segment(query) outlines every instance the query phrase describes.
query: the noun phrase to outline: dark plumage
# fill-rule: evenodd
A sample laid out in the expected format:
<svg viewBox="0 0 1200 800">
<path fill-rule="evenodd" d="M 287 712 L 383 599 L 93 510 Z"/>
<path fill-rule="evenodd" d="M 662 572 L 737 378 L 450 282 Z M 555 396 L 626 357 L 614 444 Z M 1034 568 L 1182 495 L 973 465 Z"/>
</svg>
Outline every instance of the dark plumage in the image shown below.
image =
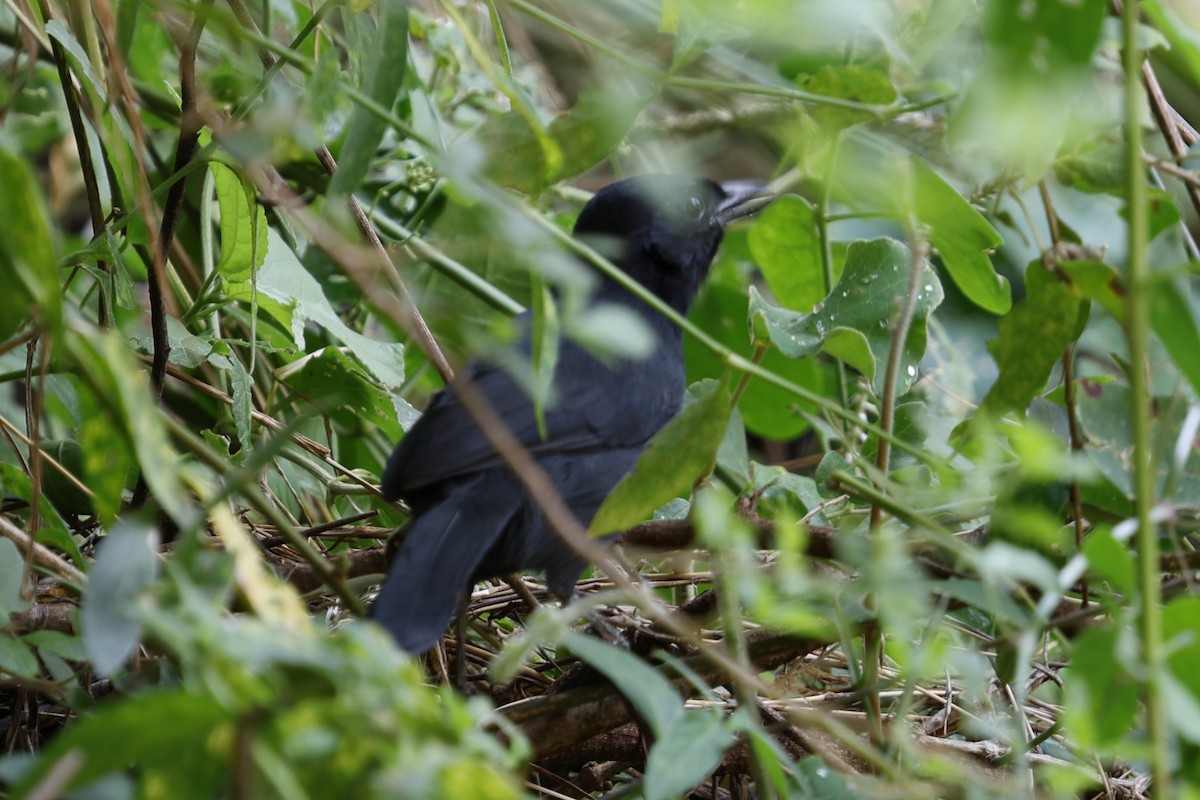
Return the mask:
<svg viewBox="0 0 1200 800">
<path fill-rule="evenodd" d="M 544 570 L 549 588 L 560 597 L 569 597 L 586 563 L 552 531 L 521 485 L 495 453 L 458 400 L 453 383 L 434 397 L 425 413 L 394 450 L 384 472 L 382 487 L 386 499 L 404 498 L 414 515 L 370 615 L 389 630 L 403 648 L 415 654 L 429 649 L 443 632 L 466 588 L 478 580 L 520 570 Z M 611 280 L 603 277 L 591 301 L 623 304 L 641 315 L 657 338 L 649 359 L 602 362 L 572 341 L 562 340 L 555 368 L 551 403 L 543 410 L 545 429 L 541 436 L 531 400 L 506 371 L 477 360 L 462 370 L 548 475 L 567 505 L 585 526 L 621 477 L 630 469 L 648 440 L 679 410 L 685 387 L 681 330 Z M 656 175 L 618 181 L 598 192 L 579 214 L 574 235 L 601 247 L 620 268 L 681 313 L 686 313 L 707 273 L 728 222 L 758 210 L 770 200 L 761 186 L 745 183 L 719 185 L 708 180 Z M 526 358 L 531 344 L 526 336 L 519 345 Z"/>
</svg>

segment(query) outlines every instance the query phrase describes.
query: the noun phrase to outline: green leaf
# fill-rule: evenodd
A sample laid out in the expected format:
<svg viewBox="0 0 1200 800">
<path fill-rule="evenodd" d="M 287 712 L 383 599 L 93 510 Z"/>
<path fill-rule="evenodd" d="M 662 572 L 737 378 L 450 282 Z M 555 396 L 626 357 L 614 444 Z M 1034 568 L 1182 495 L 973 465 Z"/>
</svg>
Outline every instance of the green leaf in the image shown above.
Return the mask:
<svg viewBox="0 0 1200 800">
<path fill-rule="evenodd" d="M 1057 266 L 1059 272 L 1066 277 L 1074 291 L 1080 296 L 1096 303 L 1107 313 L 1120 322 L 1125 320 L 1127 307 L 1124 287 L 1116 270 L 1111 266 L 1099 261 L 1082 259 L 1062 261 Z"/>
<path fill-rule="evenodd" d="M 602 535 L 626 529 L 649 517 L 655 509 L 688 490 L 712 460 L 722 439 L 730 417 L 730 402 L 717 380 L 708 379 L 691 386 L 682 411 L 653 437 L 632 471 L 621 480 L 596 513 L 589 529 L 590 535 Z"/>
<path fill-rule="evenodd" d="M 957 286 L 973 303 L 995 314 L 1005 314 L 1011 306 L 1011 289 L 1006 278 L 996 273 L 988 254 L 1002 243 L 1000 235 L 972 205 L 921 160 L 913 158 L 911 163 L 913 168 L 915 211 L 920 221 L 931 228 L 930 240 Z"/>
<path fill-rule="evenodd" d="M 798 83 L 806 91 L 815 94 L 873 105 L 885 106 L 897 101 L 897 92 L 888 75 L 876 69 L 857 64 L 833 65 L 825 64 L 814 74 L 806 77 Z M 816 105 L 811 112 L 814 118 L 824 126 L 834 130 L 874 119 L 874 115 L 868 112 L 830 106 Z"/>
<path fill-rule="evenodd" d="M 55 236 L 52 232 L 50 217 L 38 181 L 27 163 L 6 150 L 0 150 L 0 206 L 0 219 L 4 220 L 4 235 L 0 237 L 0 273 L 5 276 L 4 290 L 0 292 L 0 340 L 8 339 L 31 314 L 53 328 L 61 321 L 61 297 L 55 257 Z"/>
<path fill-rule="evenodd" d="M 1200 598 L 1192 596 L 1174 598 L 1162 611 L 1163 635 L 1169 669 L 1194 697 L 1200 697 Z"/>
<path fill-rule="evenodd" d="M 1173 3 L 1165 3 L 1160 0 L 1144 0 L 1142 10 L 1155 29 L 1164 35 L 1170 46 L 1163 55 L 1170 63 L 1186 75 L 1192 86 L 1200 85 L 1200 34 L 1194 26 L 1180 16 Z"/>
<path fill-rule="evenodd" d="M 1096 530 L 1087 536 L 1082 551 L 1092 569 L 1103 578 L 1111 582 L 1117 591 L 1132 594 L 1135 589 L 1135 564 L 1131 553 L 1127 546 L 1114 538 L 1110 529 Z"/>
<path fill-rule="evenodd" d="M 5 633 L 0 633 L 0 671 L 17 677 L 32 678 L 37 677 L 40 671 L 38 660 L 29 647 L 20 640 Z"/>
<path fill-rule="evenodd" d="M 820 242 L 813 208 L 802 197 L 787 195 L 777 199 L 761 213 L 749 231 L 748 241 L 751 254 L 780 304 L 792 310 L 807 311 L 822 299 L 825 293 Z"/>
<path fill-rule="evenodd" d="M 116 331 L 99 334 L 73 330 L 65 341 L 80 371 L 87 379 L 99 402 L 103 404 L 106 417 L 123 436 L 135 454 L 143 475 L 157 501 L 172 518 L 183 525 L 190 517 L 192 510 L 186 501 L 186 495 L 179 477 L 180 463 L 176 452 L 169 442 L 160 409 L 155 404 L 146 373 L 134 362 L 122 336 Z"/>
<path fill-rule="evenodd" d="M 811 425 L 802 412 L 814 412 L 814 408 L 791 393 L 768 382 L 756 379 L 750 381 L 738 405 L 746 430 L 750 433 L 781 441 L 793 439 L 808 430 Z M 752 344 L 746 335 L 748 310 L 745 287 L 717 279 L 703 288 L 689 315 L 690 319 L 731 350 L 747 358 L 752 355 Z M 796 360 L 787 357 L 776 349 L 769 349 L 761 363 L 764 369 L 821 395 L 827 395 L 834 390 L 831 366 L 817 359 Z M 721 378 L 728 372 L 724 361 L 691 337 L 684 337 L 684 349 L 687 374 L 695 378 Z"/>
<path fill-rule="evenodd" d="M 671 728 L 678 724 L 685 715 L 682 699 L 662 674 L 628 651 L 585 635 L 569 633 L 562 642 L 575 654 L 610 680 L 648 725 L 656 738 L 667 736 Z"/>
<path fill-rule="evenodd" d="M 118 698 L 89 715 L 80 717 L 48 747 L 37 763 L 13 789 L 15 796 L 25 796 L 71 751 L 78 753 L 82 759 L 70 776 L 69 787 L 82 786 L 104 776 L 136 765 L 144 781 L 165 792 L 162 796 L 205 797 L 215 795 L 228 783 L 230 751 L 219 744 L 232 736 L 233 714 L 209 694 L 157 689 L 136 696 Z"/>
<path fill-rule="evenodd" d="M 725 753 L 736 741 L 731 725 L 721 713 L 687 711 L 676 721 L 665 729 L 651 748 L 647 759 L 643 792 L 644 800 L 663 800 L 681 795 L 707 778 L 719 765 Z"/>
<path fill-rule="evenodd" d="M 1158 280 L 1152 284 L 1150 299 L 1150 316 L 1152 329 L 1170 356 L 1174 364 L 1188 381 L 1196 395 L 1200 396 L 1200 333 L 1186 298 L 1190 293 L 1190 288 L 1185 281 Z"/>
<path fill-rule="evenodd" d="M 1069 287 L 1043 266 L 1040 261 L 1034 261 L 1026 268 L 1026 297 L 999 321 L 999 336 L 987 345 L 999 368 L 999 375 L 980 405 L 981 410 L 997 415 L 1013 412 L 1023 412 L 1035 396 L 1043 391 L 1052 369 L 1061 359 L 1064 349 L 1074 337 L 1078 313 L 1079 301 Z"/>
<path fill-rule="evenodd" d="M 10 539 L 0 539 L 0 619 L 8 620 L 9 614 L 29 608 L 30 602 L 22 598 L 23 582 L 25 575 L 25 558 Z"/>
<path fill-rule="evenodd" d="M 375 36 L 369 50 L 369 56 L 363 64 L 366 73 L 363 77 L 361 88 L 364 94 L 384 109 L 392 109 L 402 86 L 407 69 L 409 25 L 408 18 L 408 3 L 404 0 L 378 0 L 379 10 Z M 351 194 L 362 181 L 388 128 L 388 123 L 356 103 L 346 124 L 346 135 L 338 156 L 338 167 L 329 184 L 328 195 Z"/>
<path fill-rule="evenodd" d="M 313 356 L 305 358 L 300 369 L 288 369 L 282 376 L 285 382 L 324 413 L 342 412 L 345 424 L 353 429 L 358 427 L 356 419 L 361 418 L 378 426 L 390 440 L 396 441 L 403 435 L 391 392 L 377 383 L 356 363 L 344 355 L 335 347 L 326 347 Z"/>
<path fill-rule="evenodd" d="M 255 200 L 256 191 L 252 184 L 242 178 L 225 165 L 214 161 L 208 165 L 213 175 L 220 213 L 221 255 L 215 270 L 229 282 L 248 281 L 257 268 L 261 266 L 267 252 L 267 225 L 265 211 Z"/>
<path fill-rule="evenodd" d="M 810 314 L 799 313 L 769 305 L 751 286 L 750 293 L 750 314 L 762 317 L 766 324 L 772 344 L 790 358 L 804 358 L 822 350 L 843 359 L 871 378 L 876 392 L 882 391 L 884 371 L 881 367 L 887 361 L 891 339 L 891 321 L 900 298 L 907 289 L 911 256 L 907 248 L 893 239 L 882 238 L 852 242 L 847 252 L 846 265 L 834 291 Z M 932 270 L 926 263 L 909 336 L 902 351 L 900 370 L 900 393 L 907 390 L 917 378 L 917 367 L 925 351 L 927 318 L 943 299 L 941 284 Z"/>
<path fill-rule="evenodd" d="M 355 356 L 388 388 L 397 388 L 404 380 L 403 349 L 400 344 L 373 340 L 348 327 L 326 297 L 320 284 L 307 270 L 281 236 L 272 227 L 267 234 L 268 244 L 266 258 L 253 283 L 249 282 L 229 283 L 226 288 L 229 298 L 249 303 L 256 298 L 259 306 L 277 319 L 290 333 L 298 348 L 304 349 L 304 326 L 311 320 L 347 345 Z"/>
<path fill-rule="evenodd" d="M 142 629 L 136 614 L 137 600 L 142 591 L 154 581 L 157 570 L 157 532 L 150 527 L 129 522 L 121 522 L 111 529 L 98 549 L 83 598 L 81 617 L 83 638 L 94 669 L 102 675 L 110 675 L 124 663 L 139 641 Z"/>
<path fill-rule="evenodd" d="M 1123 741 L 1133 724 L 1138 702 L 1138 685 L 1123 667 L 1119 649 L 1120 628 L 1114 623 L 1085 631 L 1076 639 L 1071 654 L 1070 667 L 1064 679 L 1067 701 L 1064 705 L 1064 718 L 1075 741 L 1084 747 L 1101 747 Z"/>
</svg>

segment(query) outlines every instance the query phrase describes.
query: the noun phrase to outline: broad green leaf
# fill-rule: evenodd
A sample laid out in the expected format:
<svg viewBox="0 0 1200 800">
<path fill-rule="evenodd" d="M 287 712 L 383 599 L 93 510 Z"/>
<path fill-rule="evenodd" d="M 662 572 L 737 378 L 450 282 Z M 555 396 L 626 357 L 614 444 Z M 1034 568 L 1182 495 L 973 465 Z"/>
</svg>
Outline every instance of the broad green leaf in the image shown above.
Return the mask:
<svg viewBox="0 0 1200 800">
<path fill-rule="evenodd" d="M 922 161 L 914 158 L 912 162 L 914 185 L 915 210 L 919 220 L 931 228 L 930 240 L 957 286 L 973 303 L 990 312 L 997 314 L 1007 313 L 1011 305 L 1011 289 L 1006 279 L 996 273 L 988 254 L 1003 242 L 999 234 L 971 204 Z"/>
<path fill-rule="evenodd" d="M 299 394 L 323 413 L 333 415 L 352 430 L 359 427 L 358 419 L 366 420 L 379 427 L 390 441 L 398 441 L 403 434 L 390 392 L 375 381 L 356 363 L 347 357 L 336 347 L 330 346 L 303 360 L 299 369 L 289 368 L 281 374 L 282 379 Z"/>
<path fill-rule="evenodd" d="M 1059 272 L 1066 277 L 1075 293 L 1098 304 L 1107 313 L 1119 321 L 1124 321 L 1127 309 L 1124 286 L 1116 270 L 1111 266 L 1099 261 L 1083 259 L 1062 261 L 1057 266 Z"/>
<path fill-rule="evenodd" d="M 1157 280 L 1152 286 L 1150 297 L 1150 317 L 1153 330 L 1176 366 L 1188 381 L 1196 395 L 1200 397 L 1200 333 L 1186 298 L 1191 288 L 1183 281 Z"/>
<path fill-rule="evenodd" d="M 999 323 L 999 336 L 988 344 L 988 349 L 995 359 L 1000 373 L 980 405 L 981 411 L 997 415 L 1013 412 L 1023 412 L 1036 395 L 1042 392 L 1053 368 L 1061 359 L 1065 348 L 1074 337 L 1080 301 L 1066 284 L 1061 281 L 1038 261 L 1034 261 L 1026 268 L 1026 296 Z"/>
<path fill-rule="evenodd" d="M 55 246 L 56 237 L 52 232 L 50 216 L 38 181 L 27 163 L 6 150 L 0 151 L 0 211 L 0 217 L 4 222 L 4 234 L 0 238 L 0 275 L 5 276 L 4 288 L 0 293 L 0 340 L 6 340 L 30 315 L 51 327 L 57 327 L 61 318 L 61 295 L 57 272 Z"/>
<path fill-rule="evenodd" d="M 1200 33 L 1193 24 L 1181 17 L 1174 2 L 1160 0 L 1143 0 L 1142 10 L 1148 20 L 1166 39 L 1170 46 L 1162 54 L 1171 64 L 1187 75 L 1192 85 L 1200 85 Z M 1178 4 L 1183 8 L 1191 9 L 1190 4 Z"/>
<path fill-rule="evenodd" d="M 1090 446 L 1084 451 L 1088 459 L 1116 489 L 1129 499 L 1133 496 L 1131 468 L 1128 454 L 1133 445 L 1129 422 L 1130 392 L 1128 385 L 1118 381 L 1106 382 L 1082 379 L 1076 391 L 1077 416 Z M 1157 485 L 1160 491 L 1165 487 L 1172 463 L 1171 452 L 1181 436 L 1184 418 L 1182 413 L 1172 414 L 1164 431 L 1162 412 L 1172 406 L 1168 398 L 1159 398 L 1153 407 L 1150 436 L 1152 441 L 1168 443 L 1167 451 L 1155 460 L 1154 467 Z M 1174 501 L 1186 505 L 1200 505 L 1200 451 L 1192 448 L 1187 451 L 1187 461 L 1175 476 Z"/>
<path fill-rule="evenodd" d="M 253 300 L 256 289 L 258 306 L 273 316 L 289 331 L 298 348 L 304 349 L 304 326 L 310 321 L 320 326 L 346 344 L 354 355 L 388 388 L 398 387 L 404 380 L 402 346 L 396 343 L 373 340 L 348 327 L 326 297 L 320 284 L 307 270 L 281 236 L 272 227 L 267 234 L 268 244 L 266 258 L 254 281 L 227 284 L 229 298 L 249 303 Z"/>
<path fill-rule="evenodd" d="M 106 84 L 95 71 L 91 62 L 82 46 L 68 27 L 57 19 L 50 19 L 45 26 L 46 34 L 57 41 L 75 62 L 76 67 L 92 90 L 96 92 L 102 104 L 107 104 Z"/>
<path fill-rule="evenodd" d="M 216 271 L 229 282 L 247 281 L 262 264 L 267 252 L 267 225 L 265 211 L 255 200 L 255 191 L 253 185 L 243 180 L 226 165 L 213 161 L 208 165 L 213 175 L 220 214 L 221 256 L 216 266 Z"/>
<path fill-rule="evenodd" d="M 38 676 L 40 668 L 37 658 L 25 643 L 7 633 L 0 632 L 0 671 L 17 677 L 34 678 Z"/>
<path fill-rule="evenodd" d="M 863 795 L 851 790 L 842 774 L 832 769 L 817 756 L 808 756 L 797 763 L 793 781 L 795 787 L 791 796 L 798 798 L 819 798 L 823 800 L 862 800 Z"/>
<path fill-rule="evenodd" d="M 379 0 L 376 32 L 367 59 L 363 64 L 364 72 L 361 88 L 363 93 L 383 109 L 393 109 L 407 70 L 409 25 L 407 0 Z M 338 156 L 338 167 L 329 184 L 328 195 L 351 194 L 362 181 L 388 128 L 388 123 L 356 103 L 346 124 L 346 135 Z"/>
<path fill-rule="evenodd" d="M 78 662 L 85 662 L 88 657 L 85 646 L 80 635 L 71 635 L 60 631 L 50 630 L 37 630 L 22 636 L 23 641 L 43 652 L 49 652 L 63 659 Z"/>
<path fill-rule="evenodd" d="M 549 122 L 548 131 L 561 150 L 562 162 L 551 178 L 552 183 L 580 174 L 601 162 L 621 143 L 646 103 L 644 98 L 632 92 L 627 84 L 620 89 L 601 91 L 582 91 L 574 107 Z"/>
<path fill-rule="evenodd" d="M 601 506 L 591 523 L 589 533 L 593 535 L 603 535 L 626 529 L 644 520 L 666 502 L 688 491 L 711 461 L 716 453 L 730 418 L 729 399 L 717 381 L 708 378 L 692 388 L 681 412 L 653 437 L 631 473 L 621 480 Z"/>
<path fill-rule="evenodd" d="M 767 281 L 775 297 L 783 306 L 793 310 L 808 311 L 825 296 L 821 248 L 813 208 L 799 196 L 787 195 L 777 199 L 760 214 L 749 231 L 748 240 L 751 254 Z"/>
<path fill-rule="evenodd" d="M 1066 729 L 1081 746 L 1090 748 L 1111 745 L 1124 739 L 1132 726 L 1138 703 L 1138 685 L 1122 666 L 1123 660 L 1118 650 L 1121 633 L 1117 625 L 1111 623 L 1084 632 L 1075 640 L 1070 659 L 1071 666 L 1064 678 L 1067 701 L 1064 708 Z"/>
<path fill-rule="evenodd" d="M 141 630 L 136 611 L 139 594 L 154 581 L 157 571 L 157 531 L 151 527 L 130 522 L 121 522 L 110 530 L 99 547 L 96 558 L 89 573 L 89 581 L 84 593 L 81 612 L 81 621 L 84 642 L 95 670 L 102 675 L 110 675 L 124 663 L 139 641 Z"/>
<path fill-rule="evenodd" d="M 1167 604 L 1162 613 L 1163 635 L 1167 657 L 1167 664 L 1171 671 L 1193 696 L 1200 697 L 1200 597 L 1186 596 L 1176 598 Z"/>
<path fill-rule="evenodd" d="M 892 319 L 903 294 L 907 289 L 911 255 L 904 245 L 890 238 L 852 242 L 847 252 L 846 265 L 834 291 L 811 313 L 799 313 L 769 305 L 751 286 L 750 293 L 750 314 L 765 323 L 772 344 L 790 358 L 803 358 L 824 350 L 835 356 L 853 360 L 847 362 L 871 378 L 876 393 L 882 391 L 884 369 L 890 348 Z M 901 394 L 916 381 L 918 365 L 925 351 L 927 318 L 943 299 L 941 284 L 928 264 L 922 266 L 923 274 L 909 335 L 902 352 L 899 376 Z"/>
<path fill-rule="evenodd" d="M 47 773 L 69 752 L 75 751 L 83 758 L 70 777 L 69 787 L 82 786 L 106 775 L 137 765 L 142 776 L 153 775 L 155 786 L 166 793 L 160 796 L 191 797 L 213 796 L 227 786 L 230 766 L 230 750 L 224 743 L 232 740 L 235 715 L 209 694 L 175 689 L 156 689 L 131 697 L 120 697 L 77 720 L 45 750 L 36 767 L 24 775 L 14 789 L 14 796 L 21 796 L 44 780 Z"/>
<path fill-rule="evenodd" d="M 22 582 L 25 576 L 25 558 L 10 539 L 0 539 L 0 619 L 8 620 L 8 614 L 28 608 L 29 601 L 22 599 Z"/>
<path fill-rule="evenodd" d="M 1132 594 L 1135 590 L 1135 565 L 1132 554 L 1126 544 L 1116 541 L 1109 528 L 1090 533 L 1085 540 L 1082 552 L 1088 560 L 1090 568 L 1103 578 L 1111 582 L 1117 591 Z"/>
<path fill-rule="evenodd" d="M 92 503 L 87 494 L 72 482 L 56 468 L 44 460 L 41 465 L 42 491 L 62 515 L 84 515 L 92 513 L 93 509 Z M 41 446 L 45 453 L 55 460 L 74 476 L 86 485 L 88 476 L 85 472 L 85 450 L 78 440 L 71 439 L 44 440 Z M 84 425 L 89 421 L 85 417 Z"/>
<path fill-rule="evenodd" d="M 180 464 L 177 453 L 169 442 L 161 411 L 155 404 L 146 372 L 133 359 L 122 336 L 115 331 L 98 334 L 82 331 L 72 331 L 65 341 L 71 355 L 98 398 L 102 401 L 107 420 L 125 437 L 127 448 L 131 445 L 141 471 L 155 498 L 165 511 L 182 525 L 191 514 L 179 476 Z"/>
<path fill-rule="evenodd" d="M 781 441 L 791 440 L 811 428 L 803 413 L 816 410 L 789 392 L 763 380 L 751 379 L 738 405 L 746 430 L 750 433 Z M 748 309 L 744 287 L 717 280 L 703 288 L 689 315 L 692 320 L 732 351 L 749 358 L 754 348 L 746 335 Z M 832 367 L 818 359 L 790 359 L 772 347 L 762 360 L 762 366 L 774 374 L 823 395 L 833 392 Z M 691 337 L 684 337 L 684 349 L 687 374 L 695 378 L 722 378 L 728 369 L 723 361 Z"/>
<path fill-rule="evenodd" d="M 1015 169 L 1028 179 L 1039 179 L 1052 162 L 1069 133 L 1073 114 L 1079 115 L 1078 95 L 1098 92 L 1088 68 L 1101 37 L 1107 4 L 1102 0 L 1079 0 L 1075 2 L 1013 2 L 1009 0 L 988 0 L 983 12 L 984 56 L 951 117 L 951 135 L 965 151 L 973 153 L 982 170 Z M 1029 136 L 1030 130 L 1038 130 L 1038 136 Z"/>
<path fill-rule="evenodd" d="M 897 100 L 896 90 L 887 74 L 876 69 L 858 64 L 831 65 L 826 63 L 815 73 L 798 82 L 801 89 L 814 94 L 858 102 L 868 105 L 887 106 Z M 874 119 L 874 115 L 868 112 L 830 106 L 815 105 L 811 113 L 822 125 L 834 130 Z"/>
<path fill-rule="evenodd" d="M 645 104 L 645 100 L 626 90 L 582 92 L 575 106 L 551 120 L 544 132 L 535 131 L 529 120 L 517 111 L 491 116 L 482 123 L 476 135 L 487 153 L 484 174 L 495 183 L 529 194 L 536 194 L 552 184 L 583 172 L 599 163 L 621 142 Z"/>
<path fill-rule="evenodd" d="M 718 712 L 688 711 L 664 730 L 651 748 L 647 759 L 643 795 L 646 800 L 664 800 L 682 795 L 708 777 L 719 765 L 725 753 L 736 741 L 733 729 L 726 717 Z"/>
<path fill-rule="evenodd" d="M 113 426 L 100 410 L 89 400 L 96 413 L 84 417 L 80 426 L 80 444 L 82 448 L 82 474 L 88 487 L 94 493 L 89 505 L 105 525 L 112 525 L 123 508 L 123 493 L 129 482 L 131 469 L 133 465 L 130 449 L 122 437 L 120 429 Z"/>
<path fill-rule="evenodd" d="M 751 474 L 746 433 L 740 412 L 734 408 L 718 449 L 716 469 L 727 480 L 739 487 L 745 487 L 751 480 Z"/>
<path fill-rule="evenodd" d="M 571 651 L 610 680 L 648 725 L 656 738 L 667 736 L 671 728 L 680 723 L 685 714 L 682 699 L 663 675 L 641 659 L 626 650 L 582 634 L 570 633 L 562 641 Z"/>
</svg>

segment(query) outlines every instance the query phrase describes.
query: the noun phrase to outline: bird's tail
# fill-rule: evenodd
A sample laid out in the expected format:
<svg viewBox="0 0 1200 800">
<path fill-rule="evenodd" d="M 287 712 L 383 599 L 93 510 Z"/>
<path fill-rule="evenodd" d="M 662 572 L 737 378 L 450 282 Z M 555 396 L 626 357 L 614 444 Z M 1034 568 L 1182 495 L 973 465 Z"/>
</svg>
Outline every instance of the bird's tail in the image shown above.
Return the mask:
<svg viewBox="0 0 1200 800">
<path fill-rule="evenodd" d="M 468 485 L 426 510 L 412 521 L 370 612 L 370 617 L 385 627 L 407 652 L 418 654 L 429 650 L 442 635 L 486 554 L 504 532 L 519 508 L 518 497 L 496 497 Z"/>
</svg>

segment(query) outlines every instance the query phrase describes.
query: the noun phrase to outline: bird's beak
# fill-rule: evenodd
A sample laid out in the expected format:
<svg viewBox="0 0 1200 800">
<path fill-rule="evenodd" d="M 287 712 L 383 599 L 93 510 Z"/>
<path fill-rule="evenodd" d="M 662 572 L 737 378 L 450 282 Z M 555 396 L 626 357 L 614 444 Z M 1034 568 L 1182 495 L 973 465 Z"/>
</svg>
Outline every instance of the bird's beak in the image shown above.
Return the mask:
<svg viewBox="0 0 1200 800">
<path fill-rule="evenodd" d="M 752 215 L 769 205 L 776 197 L 765 185 L 749 181 L 733 181 L 720 184 L 724 197 L 714 215 L 715 221 L 724 226 L 737 219 Z"/>
</svg>

